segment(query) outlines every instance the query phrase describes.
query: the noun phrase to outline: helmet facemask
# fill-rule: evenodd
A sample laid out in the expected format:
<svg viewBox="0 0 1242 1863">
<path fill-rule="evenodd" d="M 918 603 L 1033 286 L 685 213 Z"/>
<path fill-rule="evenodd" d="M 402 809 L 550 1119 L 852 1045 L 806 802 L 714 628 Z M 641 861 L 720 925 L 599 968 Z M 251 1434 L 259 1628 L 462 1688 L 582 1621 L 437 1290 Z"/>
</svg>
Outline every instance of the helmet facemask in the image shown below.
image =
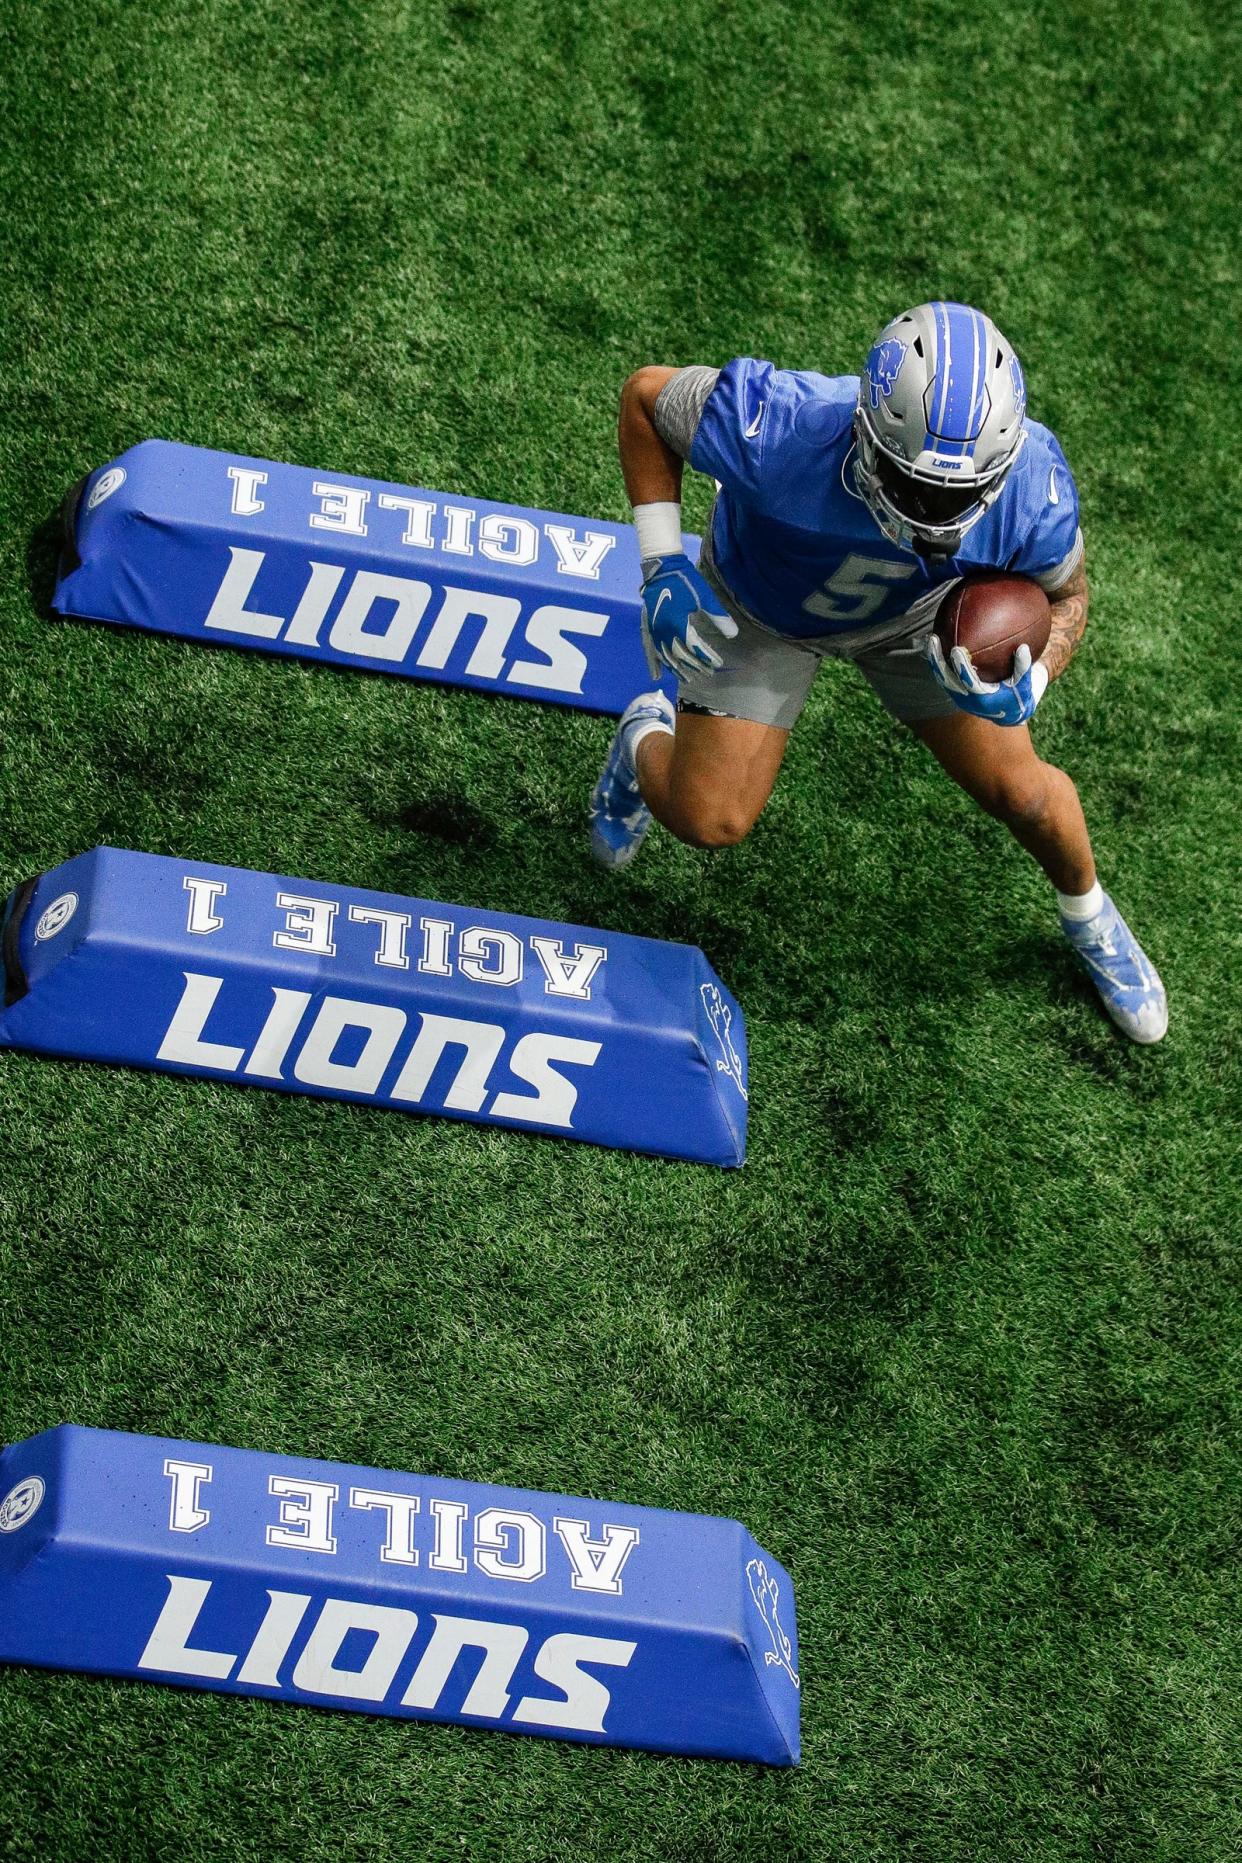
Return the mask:
<svg viewBox="0 0 1242 1863">
<path fill-rule="evenodd" d="M 916 308 L 888 324 L 872 349 L 861 384 L 855 419 L 854 482 L 877 524 L 888 540 L 924 556 L 954 556 L 966 534 L 996 501 L 1025 440 L 1025 387 L 1017 357 L 990 319 L 969 307 L 936 301 Z"/>
<path fill-rule="evenodd" d="M 924 555 L 953 556 L 968 531 L 979 521 L 999 496 L 1026 434 L 1024 430 L 1012 455 L 984 479 L 957 480 L 913 468 L 884 449 L 870 432 L 861 407 L 855 418 L 855 476 L 858 489 L 882 532 L 890 541 Z"/>
</svg>

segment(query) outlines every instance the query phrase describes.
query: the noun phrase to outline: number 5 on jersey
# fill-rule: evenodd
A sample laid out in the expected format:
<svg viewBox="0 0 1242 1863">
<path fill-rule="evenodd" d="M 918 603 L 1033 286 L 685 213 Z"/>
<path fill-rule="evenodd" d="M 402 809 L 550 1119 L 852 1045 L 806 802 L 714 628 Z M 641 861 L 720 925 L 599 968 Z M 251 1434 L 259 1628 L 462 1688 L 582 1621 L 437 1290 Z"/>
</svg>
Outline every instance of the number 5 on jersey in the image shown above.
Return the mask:
<svg viewBox="0 0 1242 1863">
<path fill-rule="evenodd" d="M 822 587 L 802 603 L 803 611 L 835 623 L 862 623 L 874 614 L 889 594 L 891 585 L 916 573 L 917 565 L 867 557 L 851 553 Z"/>
</svg>

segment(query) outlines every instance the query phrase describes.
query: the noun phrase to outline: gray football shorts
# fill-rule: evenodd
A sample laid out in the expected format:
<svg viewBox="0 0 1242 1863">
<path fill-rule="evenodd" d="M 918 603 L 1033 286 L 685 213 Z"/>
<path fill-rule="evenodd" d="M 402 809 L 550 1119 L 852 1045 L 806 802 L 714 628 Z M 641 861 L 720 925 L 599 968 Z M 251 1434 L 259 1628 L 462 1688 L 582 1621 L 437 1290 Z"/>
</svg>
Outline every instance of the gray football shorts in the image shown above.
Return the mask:
<svg viewBox="0 0 1242 1863">
<path fill-rule="evenodd" d="M 717 672 L 696 673 L 680 681 L 678 704 L 688 711 L 747 720 L 792 729 L 805 703 L 822 658 L 843 658 L 857 666 L 891 716 L 908 725 L 953 714 L 957 708 L 935 679 L 924 652 L 937 609 L 951 582 L 927 592 L 877 640 L 875 629 L 796 639 L 778 634 L 761 623 L 732 597 L 710 565 L 703 565 L 707 578 L 739 628 L 736 638 L 727 642 L 710 626 L 702 631 L 724 663 Z"/>
</svg>

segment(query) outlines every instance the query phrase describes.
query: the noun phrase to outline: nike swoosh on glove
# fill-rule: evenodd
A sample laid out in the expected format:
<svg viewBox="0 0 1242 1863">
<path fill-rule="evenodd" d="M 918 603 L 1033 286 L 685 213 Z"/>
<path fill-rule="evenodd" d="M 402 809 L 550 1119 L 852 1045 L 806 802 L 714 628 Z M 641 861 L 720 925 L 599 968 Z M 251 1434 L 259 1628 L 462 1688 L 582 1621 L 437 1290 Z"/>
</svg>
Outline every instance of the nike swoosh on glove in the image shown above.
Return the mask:
<svg viewBox="0 0 1242 1863">
<path fill-rule="evenodd" d="M 976 671 L 967 650 L 960 646 L 953 647 L 947 664 L 941 642 L 934 632 L 928 638 L 927 654 L 935 678 L 960 709 L 1005 726 L 1013 726 L 1027 722 L 1034 713 L 1048 685 L 1048 673 L 1042 663 L 1032 664 L 1030 649 L 1025 645 L 1020 646 L 1015 655 L 1012 675 L 999 684 L 983 680 Z"/>
<path fill-rule="evenodd" d="M 717 671 L 724 662 L 699 629 L 711 627 L 725 640 L 733 639 L 738 631 L 736 622 L 720 609 L 719 601 L 685 553 L 644 559 L 642 603 L 643 643 L 651 675 L 658 678 L 662 666 L 682 677 Z"/>
</svg>

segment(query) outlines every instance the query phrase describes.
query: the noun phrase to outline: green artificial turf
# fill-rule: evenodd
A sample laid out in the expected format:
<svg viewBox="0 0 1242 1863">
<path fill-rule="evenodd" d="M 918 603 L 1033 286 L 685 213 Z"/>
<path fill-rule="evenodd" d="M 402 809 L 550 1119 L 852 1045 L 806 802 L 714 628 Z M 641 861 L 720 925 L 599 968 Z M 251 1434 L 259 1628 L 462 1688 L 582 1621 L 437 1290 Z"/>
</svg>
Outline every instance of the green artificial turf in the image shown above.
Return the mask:
<svg viewBox="0 0 1242 1863">
<path fill-rule="evenodd" d="M 0 884 L 100 841 L 700 942 L 747 1009 L 753 1066 L 750 1161 L 737 1174 L 259 1091 L 0 1055 L 0 1438 L 15 1440 L 64 1419 L 739 1516 L 795 1575 L 802 1645 L 805 1763 L 793 1773 L 625 1753 L 32 1671 L 0 1674 L 0 1856 L 20 1858 L 767 1859 L 1227 1859 L 1242 1846 L 1239 1608 L 1238 695 L 1238 15 L 1200 0 L 990 2 L 490 0 L 18 1 L 1 18 Z M 839 665 L 821 675 L 767 816 L 739 850 L 705 856 L 658 834 L 622 881 L 588 865 L 582 813 L 609 731 L 589 716 L 48 619 L 54 509 L 72 480 L 149 434 L 580 513 L 626 516 L 612 433 L 618 383 L 641 361 L 721 361 L 740 351 L 841 372 L 892 311 L 933 294 L 983 302 L 1025 357 L 1034 413 L 1057 429 L 1079 477 L 1095 601 L 1086 647 L 1039 717 L 1038 741 L 1080 781 L 1105 880 L 1166 974 L 1172 1028 L 1158 1051 L 1128 1048 L 1066 959 L 1041 877 Z"/>
</svg>

